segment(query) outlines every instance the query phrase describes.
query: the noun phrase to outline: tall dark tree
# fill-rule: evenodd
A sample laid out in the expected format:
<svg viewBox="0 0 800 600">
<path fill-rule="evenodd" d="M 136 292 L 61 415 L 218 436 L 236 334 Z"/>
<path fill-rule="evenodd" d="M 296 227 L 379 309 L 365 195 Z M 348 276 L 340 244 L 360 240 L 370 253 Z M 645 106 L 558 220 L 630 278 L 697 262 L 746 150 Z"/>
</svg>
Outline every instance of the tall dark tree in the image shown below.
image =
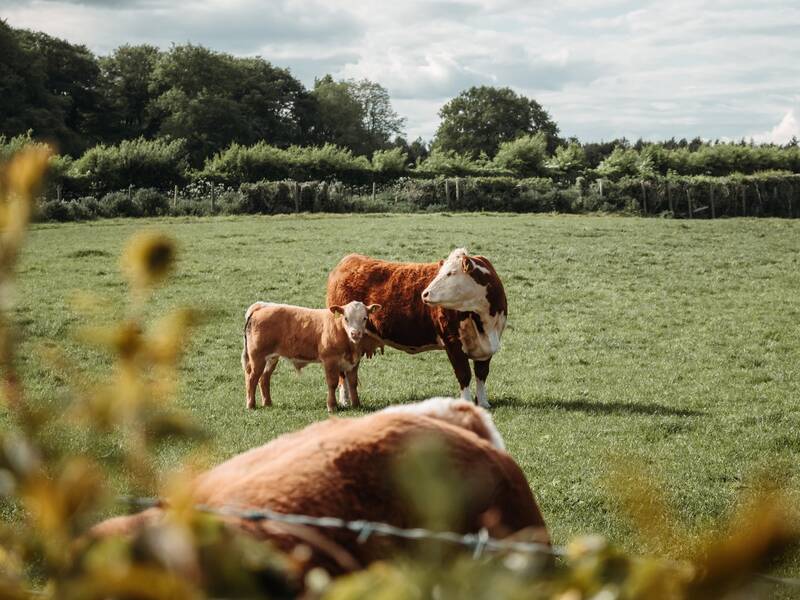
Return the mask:
<svg viewBox="0 0 800 600">
<path fill-rule="evenodd" d="M 102 91 L 109 105 L 109 117 L 106 124 L 106 139 L 130 139 L 154 134 L 156 128 L 148 114 L 149 105 L 154 98 L 150 88 L 153 73 L 161 52 L 153 45 L 124 45 L 114 50 L 110 55 L 100 59 Z"/>
<path fill-rule="evenodd" d="M 277 68 L 260 58 L 242 59 L 194 45 L 177 46 L 160 56 L 153 71 L 150 90 L 154 97 L 149 115 L 158 126 L 158 133 L 187 140 L 189 149 L 196 162 L 222 149 L 234 141 L 249 144 L 262 140 L 279 147 L 302 142 L 312 120 L 312 100 L 300 82 L 284 69 Z"/>
<path fill-rule="evenodd" d="M 103 121 L 106 110 L 104 99 L 99 92 L 98 80 L 100 71 L 97 59 L 86 46 L 72 44 L 66 41 L 43 33 L 18 29 L 17 33 L 21 47 L 38 58 L 44 73 L 46 89 L 56 101 L 63 114 L 63 130 L 52 132 L 65 151 L 74 153 L 96 143 L 102 136 Z M 44 132 L 37 131 L 36 135 L 48 135 Z"/>
<path fill-rule="evenodd" d="M 442 150 L 470 154 L 474 159 L 484 153 L 490 158 L 495 155 L 501 143 L 511 141 L 521 136 L 543 132 L 547 138 L 548 151 L 552 152 L 558 143 L 558 128 L 543 107 L 536 101 L 517 94 L 512 89 L 481 86 L 466 90 L 443 106 L 439 113 L 441 121 L 434 140 L 434 147 Z"/>
<path fill-rule="evenodd" d="M 55 141 L 63 152 L 76 153 L 97 141 L 104 107 L 97 85 L 99 70 L 96 59 L 85 46 L 75 45 L 41 33 L 14 29 L 0 20 L 0 134 L 15 135 L 32 130 L 35 137 Z"/>
</svg>

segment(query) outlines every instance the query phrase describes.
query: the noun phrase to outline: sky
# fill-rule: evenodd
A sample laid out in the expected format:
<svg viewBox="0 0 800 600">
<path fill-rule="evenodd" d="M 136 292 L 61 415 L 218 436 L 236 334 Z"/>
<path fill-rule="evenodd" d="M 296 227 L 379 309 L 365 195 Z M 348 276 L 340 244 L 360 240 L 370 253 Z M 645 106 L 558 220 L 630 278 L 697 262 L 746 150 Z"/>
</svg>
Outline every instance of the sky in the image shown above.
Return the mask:
<svg viewBox="0 0 800 600">
<path fill-rule="evenodd" d="M 151 43 L 167 50 L 172 43 L 192 42 L 241 56 L 259 55 L 278 66 L 285 67 L 308 86 L 327 72 L 338 78 L 368 78 L 388 88 L 396 111 L 407 118 L 407 137 L 430 139 L 438 128 L 440 106 L 472 85 L 507 86 L 541 103 L 560 127 L 562 135 L 593 142 L 621 137 L 652 139 L 682 138 L 739 139 L 783 143 L 800 134 L 800 0 L 670 0 L 661 2 L 614 0 L 445 0 L 272 0 L 0 0 L 0 16 L 13 26 L 39 30 L 86 46 L 102 55 L 123 44 Z"/>
</svg>

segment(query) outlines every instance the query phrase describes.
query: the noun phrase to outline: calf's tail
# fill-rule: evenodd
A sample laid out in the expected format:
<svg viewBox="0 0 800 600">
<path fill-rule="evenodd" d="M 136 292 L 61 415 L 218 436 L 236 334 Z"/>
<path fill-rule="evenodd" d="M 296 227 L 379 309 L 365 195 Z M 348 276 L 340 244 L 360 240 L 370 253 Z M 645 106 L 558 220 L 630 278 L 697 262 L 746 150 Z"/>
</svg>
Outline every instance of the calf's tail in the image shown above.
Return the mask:
<svg viewBox="0 0 800 600">
<path fill-rule="evenodd" d="M 250 321 L 255 308 L 257 307 L 257 305 L 253 305 L 247 309 L 246 314 L 246 318 L 244 326 L 243 335 L 243 350 L 241 359 L 243 371 L 247 374 L 247 366 L 249 363 L 249 359 L 247 337 L 248 330 L 250 325 Z"/>
</svg>

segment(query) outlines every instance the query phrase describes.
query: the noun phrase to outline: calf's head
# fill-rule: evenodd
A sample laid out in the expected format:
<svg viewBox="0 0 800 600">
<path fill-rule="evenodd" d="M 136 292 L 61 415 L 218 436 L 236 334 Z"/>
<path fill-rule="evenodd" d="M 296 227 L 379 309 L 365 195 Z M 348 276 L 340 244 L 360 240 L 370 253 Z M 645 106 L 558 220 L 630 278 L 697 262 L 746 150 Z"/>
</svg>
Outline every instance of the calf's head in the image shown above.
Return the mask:
<svg viewBox="0 0 800 600">
<path fill-rule="evenodd" d="M 474 275 L 476 270 L 487 270 L 469 256 L 465 248 L 458 248 L 453 251 L 446 260 L 440 262 L 440 267 L 438 273 L 421 294 L 422 299 L 426 304 L 441 306 L 445 308 L 464 312 L 480 310 L 486 300 L 486 287 L 476 281 Z"/>
<path fill-rule="evenodd" d="M 362 338 L 366 330 L 370 314 L 382 307 L 378 304 L 372 304 L 368 306 L 359 301 L 352 301 L 344 306 L 335 305 L 330 307 L 330 311 L 336 314 L 341 314 L 344 328 L 350 341 L 357 344 Z"/>
</svg>

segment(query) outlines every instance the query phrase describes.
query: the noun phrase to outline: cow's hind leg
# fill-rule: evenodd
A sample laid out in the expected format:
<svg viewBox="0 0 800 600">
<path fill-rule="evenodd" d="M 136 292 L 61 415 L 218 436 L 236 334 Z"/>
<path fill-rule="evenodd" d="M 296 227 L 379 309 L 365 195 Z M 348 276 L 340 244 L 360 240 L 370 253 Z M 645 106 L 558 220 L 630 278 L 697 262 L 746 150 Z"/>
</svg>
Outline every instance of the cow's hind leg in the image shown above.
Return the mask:
<svg viewBox="0 0 800 600">
<path fill-rule="evenodd" d="M 472 403 L 473 399 L 470 388 L 471 376 L 471 372 L 468 358 L 461 348 L 460 341 L 457 340 L 453 341 L 449 341 L 445 343 L 445 349 L 454 371 L 459 384 L 462 399 Z"/>
<path fill-rule="evenodd" d="M 491 358 L 484 361 L 473 361 L 476 380 L 476 399 L 478 405 L 484 408 L 490 408 L 490 406 L 486 390 L 486 380 L 488 376 Z"/>
<path fill-rule="evenodd" d="M 264 370 L 259 381 L 260 387 L 262 406 L 266 407 L 272 405 L 270 389 L 271 376 L 277 366 L 279 359 L 277 356 L 267 357 Z"/>
<path fill-rule="evenodd" d="M 349 386 L 345 372 L 340 372 L 339 376 L 338 389 L 338 402 L 339 406 L 344 407 L 349 406 L 351 402 L 351 398 Z"/>
<path fill-rule="evenodd" d="M 256 388 L 265 368 L 266 360 L 263 356 L 254 356 L 250 354 L 248 363 L 245 370 L 246 388 L 246 405 L 248 409 L 255 409 L 255 398 Z"/>
</svg>

